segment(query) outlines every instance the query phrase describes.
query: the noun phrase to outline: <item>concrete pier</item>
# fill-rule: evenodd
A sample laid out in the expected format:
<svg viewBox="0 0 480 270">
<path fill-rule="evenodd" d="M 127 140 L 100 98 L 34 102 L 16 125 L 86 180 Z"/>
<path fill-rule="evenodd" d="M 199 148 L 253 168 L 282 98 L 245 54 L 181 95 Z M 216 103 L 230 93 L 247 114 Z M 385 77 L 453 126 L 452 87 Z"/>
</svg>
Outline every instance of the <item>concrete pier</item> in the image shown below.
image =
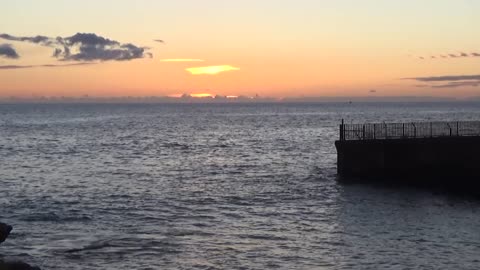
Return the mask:
<svg viewBox="0 0 480 270">
<path fill-rule="evenodd" d="M 335 142 L 338 155 L 337 166 L 339 175 L 342 179 L 359 181 L 363 180 L 398 181 L 426 184 L 438 183 L 447 184 L 461 183 L 470 186 L 480 186 L 480 123 L 472 122 L 438 122 L 434 123 L 410 123 L 350 125 L 340 124 L 340 140 Z"/>
</svg>

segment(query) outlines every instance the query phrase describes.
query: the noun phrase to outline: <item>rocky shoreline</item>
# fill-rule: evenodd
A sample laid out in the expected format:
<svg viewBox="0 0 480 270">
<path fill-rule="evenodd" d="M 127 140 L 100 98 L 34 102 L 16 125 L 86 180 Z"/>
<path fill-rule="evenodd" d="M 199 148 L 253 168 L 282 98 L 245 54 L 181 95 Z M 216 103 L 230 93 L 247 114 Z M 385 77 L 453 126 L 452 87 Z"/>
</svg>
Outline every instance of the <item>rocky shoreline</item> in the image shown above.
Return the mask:
<svg viewBox="0 0 480 270">
<path fill-rule="evenodd" d="M 40 268 L 31 266 L 29 264 L 22 262 L 14 261 L 8 262 L 10 261 L 4 261 L 0 259 L 0 270 L 40 270 Z M 13 228 L 12 226 L 2 223 L 0 223 L 0 244 L 4 242 L 6 240 Z"/>
</svg>

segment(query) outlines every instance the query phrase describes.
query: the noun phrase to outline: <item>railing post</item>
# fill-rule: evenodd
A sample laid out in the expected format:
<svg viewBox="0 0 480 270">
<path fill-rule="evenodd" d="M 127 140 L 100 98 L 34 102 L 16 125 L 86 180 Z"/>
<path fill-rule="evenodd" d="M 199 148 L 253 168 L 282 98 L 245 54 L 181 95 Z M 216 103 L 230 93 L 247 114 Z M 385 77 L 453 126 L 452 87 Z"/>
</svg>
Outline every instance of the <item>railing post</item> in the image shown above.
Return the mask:
<svg viewBox="0 0 480 270">
<path fill-rule="evenodd" d="M 402 127 L 402 138 L 405 138 L 405 125 L 403 122 Z"/>
<path fill-rule="evenodd" d="M 366 129 L 365 125 L 366 124 L 363 125 L 362 136 L 363 140 L 365 140 L 365 127 Z"/>
<path fill-rule="evenodd" d="M 412 123 L 412 125 L 414 128 L 414 138 L 416 138 L 417 130 L 416 132 L 416 127 L 415 123 Z"/>
<path fill-rule="evenodd" d="M 430 137 L 433 137 L 433 124 L 434 123 L 430 122 Z"/>
<path fill-rule="evenodd" d="M 457 136 L 459 136 L 459 123 L 457 120 L 456 126 Z"/>
<path fill-rule="evenodd" d="M 342 119 L 340 127 L 340 141 L 344 141 L 345 140 L 344 125 L 344 119 Z"/>
<path fill-rule="evenodd" d="M 449 129 L 450 136 L 452 136 L 452 129 L 449 122 L 448 124 L 447 122 L 447 125 Z"/>
<path fill-rule="evenodd" d="M 376 124 L 373 124 L 373 138 L 375 141 L 376 137 Z"/>
<path fill-rule="evenodd" d="M 385 130 L 385 138 L 388 139 L 388 128 L 386 123 L 384 122 L 383 122 Z"/>
</svg>

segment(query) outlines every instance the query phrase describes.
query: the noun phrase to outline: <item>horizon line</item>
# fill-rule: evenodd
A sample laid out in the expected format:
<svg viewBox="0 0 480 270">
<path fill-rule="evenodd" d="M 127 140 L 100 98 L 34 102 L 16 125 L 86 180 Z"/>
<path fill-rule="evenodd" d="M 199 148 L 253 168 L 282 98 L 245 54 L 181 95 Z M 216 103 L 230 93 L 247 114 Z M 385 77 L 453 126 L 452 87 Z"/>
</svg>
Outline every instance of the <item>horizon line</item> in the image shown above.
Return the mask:
<svg viewBox="0 0 480 270">
<path fill-rule="evenodd" d="M 14 96 L 0 97 L 0 103 L 80 103 L 167 103 L 263 103 L 322 103 L 339 102 L 343 103 L 364 102 L 366 103 L 371 102 L 480 102 L 480 96 L 458 97 L 415 96 L 318 96 L 290 97 L 274 98 L 276 97 L 264 97 L 256 96 L 252 97 L 246 96 L 238 96 L 233 97 L 227 96 L 211 96 L 205 97 L 185 96 L 181 97 L 161 96 L 112 96 L 108 97 L 82 96 L 34 96 L 30 97 Z"/>
</svg>

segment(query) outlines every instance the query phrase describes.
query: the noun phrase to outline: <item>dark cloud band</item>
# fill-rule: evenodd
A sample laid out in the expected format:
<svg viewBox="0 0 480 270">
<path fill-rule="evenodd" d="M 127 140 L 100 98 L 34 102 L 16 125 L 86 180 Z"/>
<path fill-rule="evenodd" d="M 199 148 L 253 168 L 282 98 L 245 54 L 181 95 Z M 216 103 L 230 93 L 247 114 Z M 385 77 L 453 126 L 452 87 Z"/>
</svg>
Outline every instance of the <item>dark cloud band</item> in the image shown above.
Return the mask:
<svg viewBox="0 0 480 270">
<path fill-rule="evenodd" d="M 36 65 L 6 65 L 0 66 L 0 70 L 22 69 L 37 68 L 43 67 L 44 68 L 55 68 L 68 67 L 75 66 L 92 65 L 96 63 L 84 62 L 86 63 L 78 63 L 68 64 L 58 65 L 54 64 Z"/>
</svg>

